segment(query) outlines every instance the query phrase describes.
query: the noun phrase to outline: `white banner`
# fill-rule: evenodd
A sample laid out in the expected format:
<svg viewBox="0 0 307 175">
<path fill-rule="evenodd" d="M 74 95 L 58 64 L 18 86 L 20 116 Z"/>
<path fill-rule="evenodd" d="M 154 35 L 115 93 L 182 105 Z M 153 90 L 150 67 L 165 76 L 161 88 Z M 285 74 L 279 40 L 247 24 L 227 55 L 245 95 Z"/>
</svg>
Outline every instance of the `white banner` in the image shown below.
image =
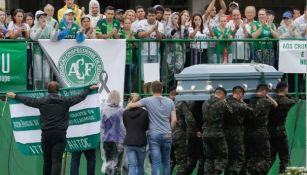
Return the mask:
<svg viewBox="0 0 307 175">
<path fill-rule="evenodd" d="M 118 90 L 121 94 L 121 99 L 123 99 L 125 69 L 126 49 L 126 40 L 116 39 L 118 40 L 112 40 L 93 39 L 87 40 L 81 43 L 77 43 L 76 40 L 63 40 L 54 42 L 49 40 L 39 40 L 39 43 L 42 49 L 48 58 L 52 68 L 58 79 L 63 86 L 69 87 L 101 83 L 101 87 L 100 90 L 102 103 L 105 103 L 108 97 L 108 93 L 112 90 Z"/>
<path fill-rule="evenodd" d="M 306 41 L 292 40 L 280 40 L 279 43 L 279 71 L 286 73 L 306 73 L 307 67 L 307 43 Z"/>
<path fill-rule="evenodd" d="M 67 130 L 67 140 L 66 151 L 72 152 L 77 151 L 86 150 L 90 149 L 95 148 L 99 145 L 100 141 L 100 110 L 99 99 L 97 91 L 92 91 L 86 98 L 85 100 L 71 107 L 69 113 L 69 126 Z M 40 111 L 36 108 L 30 107 L 25 105 L 19 101 L 15 99 L 9 99 L 10 111 L 13 129 L 14 137 L 16 142 L 19 149 L 23 154 L 30 155 L 37 155 L 42 154 L 41 141 Z M 72 96 L 77 95 L 81 93 L 89 87 L 79 87 L 77 88 L 69 88 L 61 89 L 60 92 L 61 96 Z M 19 92 L 18 94 L 20 95 L 37 98 L 40 98 L 48 95 L 47 90 L 43 91 L 33 91 Z"/>
</svg>

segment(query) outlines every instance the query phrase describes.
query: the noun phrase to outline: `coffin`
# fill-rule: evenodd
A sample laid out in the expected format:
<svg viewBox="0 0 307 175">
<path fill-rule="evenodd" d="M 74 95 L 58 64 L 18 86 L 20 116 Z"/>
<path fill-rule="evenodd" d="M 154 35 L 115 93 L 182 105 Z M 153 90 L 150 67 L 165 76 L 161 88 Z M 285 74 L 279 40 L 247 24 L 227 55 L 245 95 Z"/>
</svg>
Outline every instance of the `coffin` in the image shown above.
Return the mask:
<svg viewBox="0 0 307 175">
<path fill-rule="evenodd" d="M 245 98 L 248 99 L 255 95 L 256 89 L 257 86 L 262 83 L 268 84 L 271 94 L 275 88 L 277 84 L 281 79 L 284 73 L 278 71 L 272 66 L 264 64 L 250 64 L 243 63 L 245 64 L 203 64 L 195 65 L 185 68 L 180 74 L 176 74 L 175 78 L 177 81 L 177 88 L 176 90 L 178 94 L 176 97 L 176 101 L 201 100 L 201 101 L 209 99 L 212 95 L 215 88 L 222 87 L 226 89 L 228 95 L 232 93 L 232 88 L 236 86 L 241 86 L 246 90 Z"/>
</svg>

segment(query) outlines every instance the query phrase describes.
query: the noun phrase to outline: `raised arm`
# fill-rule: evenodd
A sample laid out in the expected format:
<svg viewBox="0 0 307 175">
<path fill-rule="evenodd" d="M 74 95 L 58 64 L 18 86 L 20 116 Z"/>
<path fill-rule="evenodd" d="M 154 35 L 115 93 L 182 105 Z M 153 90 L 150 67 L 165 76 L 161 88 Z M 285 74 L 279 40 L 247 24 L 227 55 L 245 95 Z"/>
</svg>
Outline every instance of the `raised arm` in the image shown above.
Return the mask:
<svg viewBox="0 0 307 175">
<path fill-rule="evenodd" d="M 41 100 L 36 98 L 27 97 L 22 95 L 18 95 L 12 92 L 8 92 L 7 95 L 7 97 L 15 99 L 21 102 L 26 105 L 31 107 L 38 108 L 41 106 Z"/>
</svg>

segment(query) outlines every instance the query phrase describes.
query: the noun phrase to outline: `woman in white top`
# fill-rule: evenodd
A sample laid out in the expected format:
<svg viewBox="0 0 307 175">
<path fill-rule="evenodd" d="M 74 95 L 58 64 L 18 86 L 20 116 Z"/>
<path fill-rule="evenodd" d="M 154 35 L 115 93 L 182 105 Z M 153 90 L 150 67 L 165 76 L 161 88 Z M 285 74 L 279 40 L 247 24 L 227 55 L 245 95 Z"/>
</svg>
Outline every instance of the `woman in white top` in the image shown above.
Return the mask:
<svg viewBox="0 0 307 175">
<path fill-rule="evenodd" d="M 178 74 L 179 73 L 183 70 L 185 62 L 185 43 L 181 42 L 171 42 L 166 44 L 165 54 L 167 57 L 166 61 L 167 65 L 167 70 L 168 72 L 163 75 L 167 75 L 166 81 L 168 82 L 168 87 L 172 87 L 175 86 L 174 74 Z M 166 37 L 170 39 L 179 39 L 188 38 L 188 29 L 181 25 L 181 17 L 179 13 L 175 12 L 170 15 L 169 19 L 165 28 Z"/>
<path fill-rule="evenodd" d="M 292 21 L 293 16 L 291 12 L 292 11 L 287 11 L 283 13 L 283 21 L 282 19 L 280 27 L 278 27 L 279 38 L 283 39 L 288 38 L 286 39 L 297 38 L 299 37 L 299 35 L 295 30 L 294 26 L 293 25 L 293 19 Z"/>
<path fill-rule="evenodd" d="M 22 9 L 16 9 L 13 14 L 13 18 L 8 27 L 8 30 L 7 37 L 11 39 L 28 39 L 30 36 L 30 28 L 28 24 L 24 23 L 23 24 L 24 12 Z"/>
<path fill-rule="evenodd" d="M 194 64 L 207 63 L 208 63 L 208 58 L 207 54 L 208 44 L 206 41 L 203 41 L 204 39 L 208 38 L 209 32 L 208 28 L 204 26 L 204 24 L 203 19 L 201 14 L 196 13 L 196 14 L 193 15 L 192 20 L 192 25 L 189 29 L 189 34 L 190 38 L 195 39 L 195 42 L 192 43 L 191 48 L 195 49 L 194 50 Z M 201 41 L 197 41 L 200 40 L 202 40 Z"/>
</svg>

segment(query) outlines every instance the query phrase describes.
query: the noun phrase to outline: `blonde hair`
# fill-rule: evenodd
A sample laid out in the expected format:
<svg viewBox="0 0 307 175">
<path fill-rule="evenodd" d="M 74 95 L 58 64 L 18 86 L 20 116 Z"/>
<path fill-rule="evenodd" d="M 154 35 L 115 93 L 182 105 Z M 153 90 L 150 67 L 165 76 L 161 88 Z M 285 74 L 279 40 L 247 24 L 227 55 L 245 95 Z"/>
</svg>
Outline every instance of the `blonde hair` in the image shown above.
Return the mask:
<svg viewBox="0 0 307 175">
<path fill-rule="evenodd" d="M 253 10 L 255 16 L 256 14 L 256 10 L 255 6 L 246 6 L 245 9 L 245 14 L 248 8 L 249 9 Z"/>
<path fill-rule="evenodd" d="M 134 14 L 134 18 L 136 18 L 136 14 L 135 16 L 136 12 L 132 9 L 128 9 L 127 11 L 126 9 L 124 16 L 123 14 L 124 18 L 127 18 L 128 13 L 130 13 L 130 12 Z M 132 20 L 131 22 L 133 22 Z"/>
<path fill-rule="evenodd" d="M 120 93 L 116 90 L 112 90 L 109 95 L 108 99 L 108 103 L 113 104 L 119 106 L 120 100 L 121 102 Z"/>
<path fill-rule="evenodd" d="M 129 96 L 129 101 L 134 102 L 136 102 L 140 100 L 141 99 L 139 94 L 137 93 L 131 93 L 130 98 Z"/>
</svg>

